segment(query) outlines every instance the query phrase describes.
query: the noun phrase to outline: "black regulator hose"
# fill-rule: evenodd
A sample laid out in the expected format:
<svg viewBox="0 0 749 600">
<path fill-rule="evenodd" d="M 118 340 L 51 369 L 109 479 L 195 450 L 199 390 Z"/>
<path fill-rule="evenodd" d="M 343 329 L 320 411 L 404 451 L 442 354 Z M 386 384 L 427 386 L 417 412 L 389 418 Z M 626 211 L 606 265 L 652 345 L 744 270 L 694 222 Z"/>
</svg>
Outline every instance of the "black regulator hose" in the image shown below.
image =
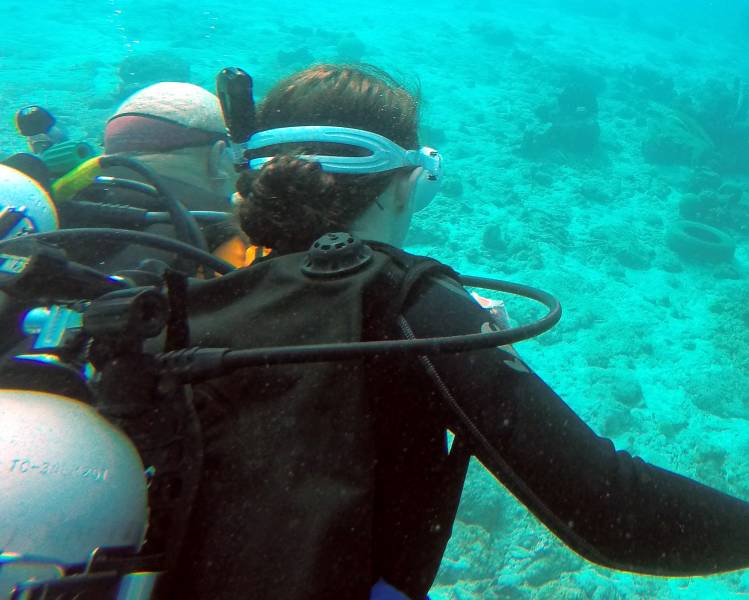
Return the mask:
<svg viewBox="0 0 749 600">
<path fill-rule="evenodd" d="M 178 254 L 183 257 L 196 262 L 211 270 L 220 274 L 226 274 L 236 269 L 233 265 L 214 256 L 210 253 L 177 240 L 143 232 L 129 230 L 106 228 L 75 228 L 55 231 L 23 235 L 21 238 L 12 238 L 0 241 L 0 249 L 20 240 L 37 240 L 54 244 L 69 241 L 101 241 L 125 243 L 130 243 Z"/>
<path fill-rule="evenodd" d="M 147 197 L 150 200 L 154 200 L 156 205 L 160 211 L 165 208 L 165 201 L 161 196 L 156 188 L 152 185 L 135 180 L 124 178 L 100 175 L 95 178 L 92 184 L 93 187 L 116 188 L 133 191 Z"/>
<path fill-rule="evenodd" d="M 463 285 L 518 295 L 544 304 L 548 310 L 547 314 L 536 322 L 495 332 L 470 334 L 443 337 L 336 344 L 331 344 L 230 351 L 224 355 L 223 363 L 230 371 L 247 365 L 327 361 L 376 356 L 427 355 L 463 352 L 512 344 L 529 339 L 549 330 L 561 319 L 561 305 L 555 297 L 548 293 L 538 289 L 509 282 L 484 278 L 460 276 L 459 281 Z"/>
<path fill-rule="evenodd" d="M 163 198 L 170 216 L 178 240 L 199 249 L 208 252 L 208 247 L 206 241 L 195 219 L 163 184 L 158 176 L 151 168 L 132 158 L 118 155 L 107 155 L 99 157 L 99 163 L 102 168 L 116 167 L 118 166 L 127 168 L 146 178 L 151 185 L 156 189 Z"/>
<path fill-rule="evenodd" d="M 237 369 L 246 367 L 298 363 L 308 363 L 347 360 L 369 357 L 443 354 L 485 349 L 512 344 L 529 339 L 549 330 L 560 321 L 562 311 L 560 303 L 553 295 L 533 287 L 500 280 L 469 276 L 459 276 L 460 284 L 521 296 L 542 303 L 549 310 L 545 316 L 533 323 L 499 331 L 443 337 L 347 343 L 322 344 L 233 350 L 226 348 L 193 348 L 156 355 L 162 366 L 162 373 L 168 374 L 185 383 L 196 382 L 209 378 L 228 374 Z"/>
<path fill-rule="evenodd" d="M 234 350 L 227 348 L 191 348 L 157 355 L 163 374 L 169 374 L 185 384 L 229 373 L 242 367 L 344 360 L 376 356 L 428 355 L 447 353 L 458 353 L 507 345 L 529 339 L 547 331 L 559 322 L 562 312 L 560 303 L 553 295 L 536 288 L 506 281 L 472 276 L 458 276 L 462 285 L 518 295 L 543 304 L 548 310 L 547 315 L 532 323 L 499 331 L 443 337 L 332 344 L 322 344 Z M 236 269 L 232 265 L 208 253 L 173 239 L 136 231 L 101 228 L 82 228 L 24 235 L 22 239 L 44 241 L 52 243 L 65 241 L 69 238 L 79 241 L 88 239 L 132 243 L 180 254 L 220 274 L 226 274 Z M 0 241 L 0 249 L 17 242 L 18 238 Z"/>
</svg>

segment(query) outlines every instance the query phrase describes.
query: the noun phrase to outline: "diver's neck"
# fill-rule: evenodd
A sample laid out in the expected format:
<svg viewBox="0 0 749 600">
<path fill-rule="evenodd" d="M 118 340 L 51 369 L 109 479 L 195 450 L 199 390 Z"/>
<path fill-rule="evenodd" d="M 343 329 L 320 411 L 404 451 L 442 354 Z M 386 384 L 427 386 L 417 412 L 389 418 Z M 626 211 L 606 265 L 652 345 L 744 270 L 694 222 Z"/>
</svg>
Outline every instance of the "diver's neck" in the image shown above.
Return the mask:
<svg viewBox="0 0 749 600">
<path fill-rule="evenodd" d="M 136 158 L 154 170 L 158 175 L 179 181 L 183 184 L 193 187 L 205 192 L 229 198 L 233 190 L 230 182 L 225 178 L 211 178 L 203 161 L 197 160 L 192 157 L 159 155 L 144 155 Z"/>
<path fill-rule="evenodd" d="M 360 239 L 375 241 L 401 248 L 403 244 L 410 222 L 410 215 L 401 210 L 396 209 L 387 197 L 382 197 L 376 202 L 372 203 L 349 227 L 349 233 Z"/>
<path fill-rule="evenodd" d="M 399 247 L 402 245 L 388 232 L 378 228 L 358 227 L 352 226 L 348 232 L 353 236 L 359 239 L 381 243 Z"/>
</svg>

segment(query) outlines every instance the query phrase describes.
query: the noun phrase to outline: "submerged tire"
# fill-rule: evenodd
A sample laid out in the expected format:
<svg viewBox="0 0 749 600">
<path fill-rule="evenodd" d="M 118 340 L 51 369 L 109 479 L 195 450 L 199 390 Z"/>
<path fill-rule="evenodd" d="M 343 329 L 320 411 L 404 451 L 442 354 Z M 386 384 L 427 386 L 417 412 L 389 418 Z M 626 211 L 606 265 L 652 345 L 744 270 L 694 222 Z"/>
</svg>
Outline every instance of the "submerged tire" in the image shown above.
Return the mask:
<svg viewBox="0 0 749 600">
<path fill-rule="evenodd" d="M 672 224 L 667 233 L 666 241 L 668 246 L 683 258 L 707 262 L 724 262 L 732 260 L 735 252 L 735 242 L 728 234 L 714 227 L 694 221 L 681 220 Z"/>
</svg>

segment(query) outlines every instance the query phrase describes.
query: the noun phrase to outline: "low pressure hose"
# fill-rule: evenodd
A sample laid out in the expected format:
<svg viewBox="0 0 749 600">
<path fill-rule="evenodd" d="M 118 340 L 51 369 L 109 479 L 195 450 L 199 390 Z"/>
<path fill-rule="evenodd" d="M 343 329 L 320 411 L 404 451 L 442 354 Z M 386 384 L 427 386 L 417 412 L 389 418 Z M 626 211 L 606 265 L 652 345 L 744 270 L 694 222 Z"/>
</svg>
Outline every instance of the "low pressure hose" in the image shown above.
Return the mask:
<svg viewBox="0 0 749 600">
<path fill-rule="evenodd" d="M 178 240 L 191 245 L 199 249 L 208 252 L 208 247 L 206 241 L 195 219 L 187 210 L 171 193 L 163 184 L 153 170 L 140 162 L 129 157 L 114 155 L 106 155 L 99 158 L 102 168 L 121 166 L 132 170 L 148 180 L 164 199 L 167 211 L 170 215 Z"/>
<path fill-rule="evenodd" d="M 129 230 L 105 228 L 75 228 L 25 235 L 19 238 L 13 238 L 0 241 L 1 250 L 20 240 L 37 240 L 53 244 L 63 244 L 67 241 L 74 241 L 78 243 L 85 241 L 98 242 L 96 241 L 128 243 L 176 253 L 185 258 L 220 274 L 226 274 L 236 269 L 233 265 L 205 251 L 180 241 L 158 235 Z"/>
<path fill-rule="evenodd" d="M 280 364 L 297 364 L 358 359 L 370 357 L 428 355 L 458 353 L 507 345 L 532 338 L 552 328 L 561 318 L 562 310 L 559 301 L 551 294 L 533 287 L 500 280 L 460 275 L 460 282 L 465 285 L 517 295 L 543 304 L 547 310 L 547 314 L 533 323 L 503 330 L 442 337 L 305 345 L 243 349 L 195 347 L 161 354 L 157 356 L 164 373 L 168 373 L 184 383 L 194 383 L 209 378 L 228 374 L 237 369 L 254 366 L 268 366 Z"/>
</svg>

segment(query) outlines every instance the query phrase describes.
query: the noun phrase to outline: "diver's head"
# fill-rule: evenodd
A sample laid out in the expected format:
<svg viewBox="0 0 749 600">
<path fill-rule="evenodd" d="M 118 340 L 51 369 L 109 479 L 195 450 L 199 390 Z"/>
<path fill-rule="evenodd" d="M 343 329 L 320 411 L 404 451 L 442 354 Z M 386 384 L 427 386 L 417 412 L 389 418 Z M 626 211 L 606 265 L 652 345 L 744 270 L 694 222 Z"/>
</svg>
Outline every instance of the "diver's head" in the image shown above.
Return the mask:
<svg viewBox="0 0 749 600">
<path fill-rule="evenodd" d="M 227 137 L 219 102 L 215 95 L 196 85 L 178 82 L 161 82 L 142 89 L 125 100 L 108 121 L 105 130 L 105 153 L 133 155 L 153 168 L 157 173 L 179 179 L 207 190 L 229 195 L 233 187 L 235 177 L 227 147 Z"/>
<path fill-rule="evenodd" d="M 249 147 L 255 149 L 251 156 L 273 158 L 249 161 L 260 169 L 244 172 L 236 185 L 241 196 L 240 215 L 242 227 L 254 243 L 286 252 L 305 250 L 319 236 L 331 231 L 348 231 L 361 237 L 401 245 L 416 205 L 412 194 L 422 168 L 410 160 L 422 151 L 406 152 L 417 147 L 418 98 L 385 73 L 372 67 L 321 65 L 306 69 L 279 82 L 259 105 L 257 113 L 258 133 L 251 138 Z M 341 170 L 325 167 L 324 158 L 339 157 L 374 157 L 370 146 L 382 145 L 386 166 L 371 164 L 363 169 L 348 162 Z M 326 131 L 308 134 L 290 128 L 324 126 Z M 349 145 L 344 141 L 352 129 L 364 134 L 358 142 L 355 134 Z M 331 128 L 350 128 L 348 133 L 330 132 Z M 300 159 L 299 154 L 312 155 L 311 160 Z M 296 137 L 292 142 L 277 143 L 290 137 Z"/>
</svg>

